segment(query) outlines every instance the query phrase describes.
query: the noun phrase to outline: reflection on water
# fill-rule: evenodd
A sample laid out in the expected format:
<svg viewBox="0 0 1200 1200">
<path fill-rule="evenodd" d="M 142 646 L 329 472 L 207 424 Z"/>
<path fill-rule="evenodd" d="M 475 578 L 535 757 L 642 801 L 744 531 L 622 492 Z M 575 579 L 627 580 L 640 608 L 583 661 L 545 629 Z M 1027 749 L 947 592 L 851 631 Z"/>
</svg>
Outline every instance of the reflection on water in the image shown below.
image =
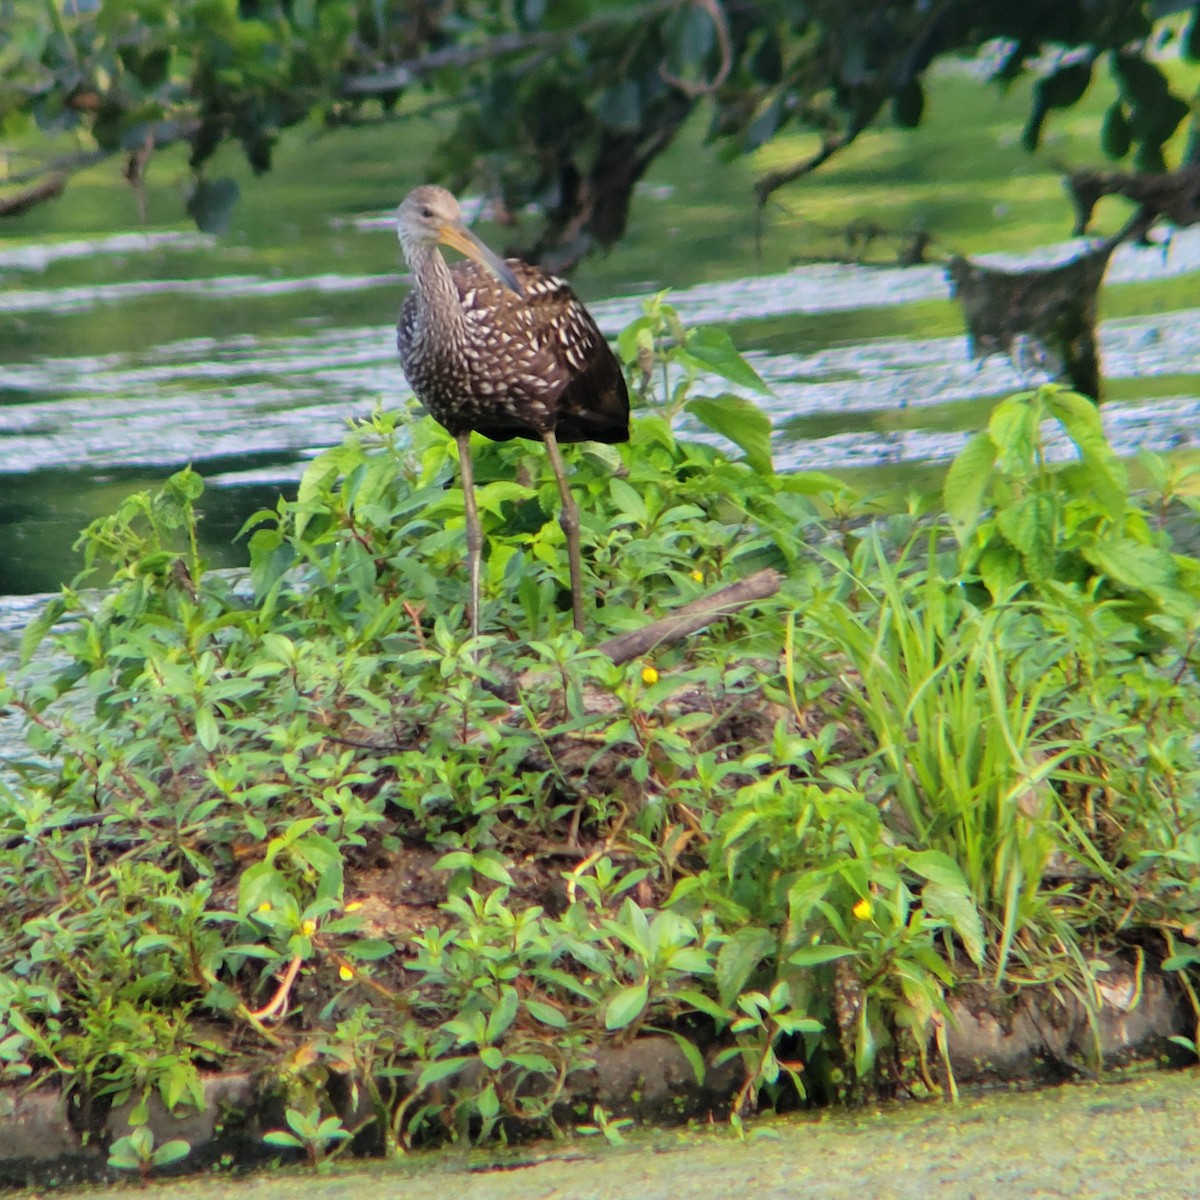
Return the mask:
<svg viewBox="0 0 1200 1200">
<path fill-rule="evenodd" d="M 79 527 L 110 509 L 120 495 L 191 461 L 210 478 L 209 550 L 221 561 L 237 561 L 227 542 L 243 515 L 297 478 L 310 454 L 341 439 L 347 420 L 406 402 L 409 394 L 396 360 L 391 316 L 404 292 L 403 277 L 395 273 L 286 275 L 278 270 L 224 273 L 223 267 L 247 260 L 247 252 L 192 233 L 131 235 L 4 249 L 0 257 L 0 383 L 0 593 L 49 587 L 75 570 L 67 549 Z M 946 460 L 984 420 L 986 409 L 969 406 L 1036 383 L 999 356 L 974 364 L 962 336 L 924 339 L 876 338 L 830 345 L 808 354 L 749 352 L 775 395 L 755 398 L 774 419 L 776 462 L 781 469 L 831 469 Z M 1123 396 L 1102 408 L 1108 434 L 1124 454 L 1142 445 L 1163 449 L 1200 443 L 1200 373 L 1195 346 L 1200 308 L 1104 322 L 1099 333 L 1106 378 L 1110 384 L 1171 376 L 1171 395 Z M 670 298 L 688 323 L 758 320 L 818 313 L 867 311 L 949 297 L 944 272 L 937 266 L 886 269 L 823 265 L 680 290 Z M 1109 268 L 1108 285 L 1200 271 L 1200 230 L 1178 232 L 1166 247 L 1120 247 Z M 112 260 L 111 279 L 31 288 L 29 272 L 88 257 Z M 610 337 L 641 311 L 641 300 L 632 296 L 594 302 L 591 309 Z M 991 265 L 1013 267 L 1062 261 L 1086 244 L 1077 241 L 1045 248 L 1036 255 L 987 257 Z M 335 237 L 380 237 L 372 223 L 340 223 Z M 182 327 L 190 334 L 144 346 L 146 332 Z M 183 302 L 191 306 L 172 324 L 154 320 Z M 705 384 L 718 393 L 729 385 L 714 379 Z M 684 423 L 683 433 L 712 436 Z"/>
<path fill-rule="evenodd" d="M 139 254 L 168 246 L 178 249 L 199 249 L 212 247 L 216 241 L 211 235 L 180 231 L 164 231 L 141 233 L 126 233 L 66 241 L 17 246 L 0 247 L 0 271 L 43 271 L 51 264 L 73 259 L 94 258 L 98 256 Z"/>
</svg>

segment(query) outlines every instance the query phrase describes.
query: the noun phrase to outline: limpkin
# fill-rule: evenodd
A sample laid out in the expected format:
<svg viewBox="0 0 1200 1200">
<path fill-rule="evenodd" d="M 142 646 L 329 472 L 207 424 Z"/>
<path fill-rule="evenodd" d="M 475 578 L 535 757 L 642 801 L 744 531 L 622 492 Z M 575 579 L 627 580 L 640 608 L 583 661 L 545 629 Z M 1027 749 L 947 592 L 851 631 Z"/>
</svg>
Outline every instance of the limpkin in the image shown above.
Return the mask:
<svg viewBox="0 0 1200 1200">
<path fill-rule="evenodd" d="M 567 540 L 574 626 L 583 630 L 583 602 L 578 508 L 570 491 L 559 443 L 589 441 L 612 443 L 628 440 L 629 399 L 620 366 L 592 317 L 564 281 L 520 260 L 500 258 L 465 226 L 457 200 L 443 188 L 427 185 L 412 190 L 397 210 L 397 233 L 415 284 L 400 313 L 397 338 L 402 368 L 420 402 L 457 440 L 466 519 L 472 636 L 479 634 L 482 533 L 475 499 L 470 437 L 472 430 L 499 442 L 518 437 L 543 440 L 561 497 L 561 524 Z M 447 265 L 438 245 L 458 250 L 470 260 Z"/>
</svg>

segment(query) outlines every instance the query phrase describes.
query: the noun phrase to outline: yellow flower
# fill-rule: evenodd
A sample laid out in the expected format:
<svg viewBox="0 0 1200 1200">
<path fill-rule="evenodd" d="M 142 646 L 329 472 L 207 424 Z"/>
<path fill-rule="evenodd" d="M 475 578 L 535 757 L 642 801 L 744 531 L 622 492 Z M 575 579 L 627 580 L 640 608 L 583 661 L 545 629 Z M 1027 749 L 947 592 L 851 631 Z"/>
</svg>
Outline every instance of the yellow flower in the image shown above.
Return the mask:
<svg viewBox="0 0 1200 1200">
<path fill-rule="evenodd" d="M 641 676 L 643 682 L 648 685 L 652 685 L 659 680 L 659 674 L 653 666 L 647 665 L 642 669 Z"/>
<path fill-rule="evenodd" d="M 704 576 L 703 572 L 697 569 L 691 573 L 691 578 L 698 583 L 704 582 Z"/>
<path fill-rule="evenodd" d="M 343 981 L 351 981 L 354 977 L 354 972 L 350 967 L 343 963 L 339 968 L 338 974 L 340 979 Z"/>
<path fill-rule="evenodd" d="M 258 906 L 257 911 L 260 913 L 268 913 L 272 910 L 272 906 L 269 901 L 264 901 Z"/>
<path fill-rule="evenodd" d="M 873 914 L 873 904 L 869 898 L 862 898 L 854 905 L 852 910 L 853 914 L 857 919 L 865 921 L 870 919 Z"/>
<path fill-rule="evenodd" d="M 348 913 L 356 911 L 363 907 L 363 903 L 360 901 L 353 901 L 345 905 L 344 912 Z"/>
<path fill-rule="evenodd" d="M 318 924 L 312 919 L 306 919 L 302 922 L 301 929 L 301 933 L 306 937 L 311 937 L 316 930 Z"/>
</svg>

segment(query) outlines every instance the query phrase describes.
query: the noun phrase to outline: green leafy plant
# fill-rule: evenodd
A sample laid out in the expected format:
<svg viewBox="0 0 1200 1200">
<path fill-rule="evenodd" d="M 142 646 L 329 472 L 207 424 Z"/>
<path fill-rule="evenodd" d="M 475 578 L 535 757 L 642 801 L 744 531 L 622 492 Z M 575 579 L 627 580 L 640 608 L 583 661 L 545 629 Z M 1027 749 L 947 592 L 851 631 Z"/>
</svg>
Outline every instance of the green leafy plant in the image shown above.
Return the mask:
<svg viewBox="0 0 1200 1200">
<path fill-rule="evenodd" d="M 272 1130 L 263 1135 L 263 1141 L 269 1145 L 303 1150 L 309 1166 L 316 1169 L 326 1160 L 332 1146 L 348 1141 L 352 1136 L 337 1116 L 332 1115 L 323 1117 L 318 1109 L 302 1111 L 289 1107 L 284 1114 L 289 1130 Z"/>
<path fill-rule="evenodd" d="M 180 1161 L 190 1153 L 191 1147 L 187 1140 L 175 1139 L 156 1145 L 152 1131 L 145 1125 L 138 1125 L 128 1134 L 115 1140 L 110 1147 L 107 1161 L 109 1166 L 119 1170 L 137 1171 L 143 1183 L 148 1182 L 155 1169 Z"/>
<path fill-rule="evenodd" d="M 739 1109 L 910 1088 L 950 1088 L 944 1037 L 952 989 L 1052 981 L 1094 1006 L 1096 962 L 1130 935 L 1192 938 L 1200 923 L 1200 828 L 1195 635 L 1200 568 L 1169 546 L 1160 510 L 1187 491 L 1182 473 L 1147 459 L 1158 499 L 1135 496 L 1091 415 L 1058 391 L 1013 398 L 950 473 L 947 517 L 879 513 L 833 480 L 773 475 L 755 422 L 737 418 L 733 453 L 676 438 L 669 420 L 702 399 L 711 374 L 753 392 L 752 374 L 722 338 L 684 330 L 660 298 L 623 341 L 639 370 L 672 393 L 634 424 L 630 446 L 571 455 L 596 606 L 586 645 L 571 627 L 557 493 L 542 456 L 515 442 L 481 447 L 477 470 L 486 533 L 484 637 L 467 637 L 459 493 L 449 437 L 432 423 L 376 413 L 308 467 L 297 497 L 251 520 L 249 577 L 209 571 L 196 550 L 198 478 L 188 470 L 93 525 L 81 539 L 88 570 L 28 630 L 24 672 L 0 696 L 25 721 L 28 751 L 0 800 L 0 867 L 12 884 L 0 909 L 0 943 L 13 969 L 0 978 L 0 1069 L 8 1079 L 57 1082 L 92 1099 L 198 1106 L 202 1070 L 227 1061 L 230 1042 L 278 1077 L 292 1105 L 272 1143 L 320 1160 L 348 1134 L 321 1103 L 330 1072 L 367 1105 L 393 1151 L 441 1137 L 505 1136 L 516 1123 L 554 1129 L 572 1077 L 603 1048 L 655 1031 L 671 1034 L 700 1079 L 713 1059 L 741 1064 Z M 787 575 L 782 593 L 644 661 L 615 662 L 598 646 L 763 565 Z M 1057 420 L 1084 464 L 1055 466 L 1044 420 Z M 690 411 L 716 429 L 745 406 L 717 398 Z M 1136 580 L 1111 565 L 1141 557 L 1163 569 Z M 1196 965 L 1182 944 L 1170 960 L 1186 978 Z M 291 1024 L 304 1020 L 304 1048 L 289 1053 Z M 622 1126 L 593 1112 L 601 1136 Z"/>
<path fill-rule="evenodd" d="M 673 306 L 666 302 L 664 292 L 644 302 L 644 315 L 627 325 L 617 343 L 623 359 L 637 365 L 644 397 L 652 384 L 656 382 L 662 408 L 669 420 L 684 411 L 743 450 L 750 466 L 763 475 L 773 473 L 770 448 L 771 420 L 750 400 L 733 393 L 693 396 L 693 390 L 702 375 L 715 376 L 748 391 L 769 395 L 771 390 L 738 352 L 726 331 L 712 327 L 686 329 Z"/>
<path fill-rule="evenodd" d="M 610 1145 L 617 1146 L 624 1145 L 626 1140 L 621 1131 L 633 1126 L 634 1122 L 631 1118 L 615 1119 L 600 1105 L 593 1105 L 591 1116 L 594 1124 L 580 1124 L 575 1131 L 583 1136 L 602 1135 Z"/>
<path fill-rule="evenodd" d="M 1063 584 L 1085 589 L 1099 599 L 1119 599 L 1128 616 L 1148 631 L 1166 629 L 1193 640 L 1200 623 L 1190 590 L 1180 572 L 1186 569 L 1130 493 L 1126 468 L 1105 439 L 1098 406 L 1084 396 L 1048 385 L 1001 401 L 993 411 L 986 431 L 975 436 L 953 462 L 944 487 L 946 507 L 963 548 L 963 570 L 976 573 L 995 601 L 1008 598 L 1027 587 L 1042 592 Z M 1062 431 L 1056 439 L 1049 434 L 1051 421 Z"/>
</svg>

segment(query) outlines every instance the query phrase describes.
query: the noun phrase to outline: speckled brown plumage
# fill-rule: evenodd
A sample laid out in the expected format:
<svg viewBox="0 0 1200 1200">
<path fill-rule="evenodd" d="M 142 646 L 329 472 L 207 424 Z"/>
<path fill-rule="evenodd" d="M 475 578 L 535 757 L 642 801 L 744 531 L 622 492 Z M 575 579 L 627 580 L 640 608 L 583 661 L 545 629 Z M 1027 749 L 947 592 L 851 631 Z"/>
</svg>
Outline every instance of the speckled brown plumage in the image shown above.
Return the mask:
<svg viewBox="0 0 1200 1200">
<path fill-rule="evenodd" d="M 582 628 L 578 514 L 566 480 L 558 443 L 591 440 L 613 443 L 628 439 L 629 399 L 621 368 L 591 316 L 564 281 L 520 261 L 499 259 L 464 226 L 456 200 L 443 189 L 424 185 L 411 192 L 397 211 L 397 231 L 415 283 L 399 318 L 397 338 L 402 367 L 419 401 L 458 441 L 465 496 L 472 591 L 472 631 L 478 633 L 478 581 L 481 538 L 474 501 L 468 436 L 473 430 L 497 441 L 523 437 L 544 440 L 563 501 L 562 525 L 567 535 L 575 625 Z M 444 243 L 472 259 L 448 266 L 437 247 Z"/>
<path fill-rule="evenodd" d="M 512 258 L 507 262 L 525 294 L 522 299 L 475 262 L 457 262 L 449 270 L 463 323 L 447 321 L 442 311 L 432 309 L 416 289 L 404 303 L 398 327 L 398 344 L 404 370 L 416 394 L 434 418 L 454 434 L 468 428 L 498 441 L 522 436 L 540 440 L 548 429 L 555 432 L 559 442 L 628 440 L 628 393 L 618 362 L 589 313 L 564 281 Z M 441 330 L 429 330 L 436 321 Z"/>
</svg>

